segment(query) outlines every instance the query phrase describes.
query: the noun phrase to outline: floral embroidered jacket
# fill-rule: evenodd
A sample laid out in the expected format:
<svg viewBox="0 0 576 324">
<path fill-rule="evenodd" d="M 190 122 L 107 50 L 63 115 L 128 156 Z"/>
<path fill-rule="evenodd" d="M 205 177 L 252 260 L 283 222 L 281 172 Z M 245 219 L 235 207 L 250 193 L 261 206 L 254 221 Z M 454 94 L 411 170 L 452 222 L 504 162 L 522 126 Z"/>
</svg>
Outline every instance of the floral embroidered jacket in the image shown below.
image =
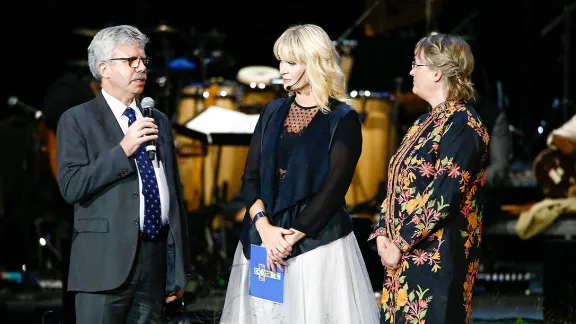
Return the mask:
<svg viewBox="0 0 576 324">
<path fill-rule="evenodd" d="M 382 204 L 380 222 L 368 240 L 384 234 L 404 252 L 399 270 L 387 270 L 383 289 L 381 323 L 466 323 L 470 320 L 472 290 L 478 269 L 482 227 L 482 205 L 477 199 L 477 195 L 484 183 L 489 137 L 486 129 L 477 113 L 460 102 L 446 101 L 420 117 L 409 129 L 396 153 L 391 159 L 388 172 L 387 197 Z"/>
</svg>

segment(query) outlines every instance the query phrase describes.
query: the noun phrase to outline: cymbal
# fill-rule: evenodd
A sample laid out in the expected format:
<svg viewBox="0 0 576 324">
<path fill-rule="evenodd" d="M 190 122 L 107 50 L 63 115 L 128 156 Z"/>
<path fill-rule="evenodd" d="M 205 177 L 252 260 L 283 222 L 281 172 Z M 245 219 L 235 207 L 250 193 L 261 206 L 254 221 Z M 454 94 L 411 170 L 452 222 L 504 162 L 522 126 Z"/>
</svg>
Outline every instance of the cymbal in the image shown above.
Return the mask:
<svg viewBox="0 0 576 324">
<path fill-rule="evenodd" d="M 249 66 L 243 68 L 238 71 L 237 77 L 238 81 L 247 85 L 254 84 L 252 83 L 258 84 L 271 85 L 273 80 L 281 78 L 281 74 L 279 70 L 275 68 L 266 66 Z"/>
<path fill-rule="evenodd" d="M 94 37 L 100 30 L 101 29 L 83 28 L 76 28 L 72 30 L 72 33 L 79 36 L 92 37 Z"/>
<path fill-rule="evenodd" d="M 158 26 L 151 28 L 145 29 L 144 31 L 148 33 L 175 33 L 179 30 L 166 24 L 159 24 Z"/>
</svg>

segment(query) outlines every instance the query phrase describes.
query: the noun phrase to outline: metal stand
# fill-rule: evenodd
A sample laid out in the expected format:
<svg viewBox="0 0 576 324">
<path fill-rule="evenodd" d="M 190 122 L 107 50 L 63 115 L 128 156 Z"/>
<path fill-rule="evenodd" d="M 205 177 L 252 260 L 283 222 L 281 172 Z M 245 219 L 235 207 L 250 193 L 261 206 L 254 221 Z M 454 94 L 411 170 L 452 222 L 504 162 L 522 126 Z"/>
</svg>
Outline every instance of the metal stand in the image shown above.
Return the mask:
<svg viewBox="0 0 576 324">
<path fill-rule="evenodd" d="M 355 28 L 359 26 L 371 13 L 380 3 L 380 0 L 376 0 L 373 5 L 362 14 L 345 32 L 335 41 L 337 47 L 338 46 L 344 42 L 345 40 Z"/>
<path fill-rule="evenodd" d="M 222 149 L 222 145 L 218 145 L 213 147 L 217 149 L 216 160 L 216 164 L 214 169 L 213 180 L 213 187 L 212 192 L 211 203 L 213 210 L 214 215 L 221 212 L 226 204 L 228 186 L 226 181 L 223 183 L 221 189 L 218 183 L 221 159 Z M 221 249 L 220 253 L 222 258 L 227 260 L 227 245 L 226 224 L 226 220 L 223 215 L 221 218 L 220 227 L 221 232 L 220 235 L 220 239 Z"/>
</svg>

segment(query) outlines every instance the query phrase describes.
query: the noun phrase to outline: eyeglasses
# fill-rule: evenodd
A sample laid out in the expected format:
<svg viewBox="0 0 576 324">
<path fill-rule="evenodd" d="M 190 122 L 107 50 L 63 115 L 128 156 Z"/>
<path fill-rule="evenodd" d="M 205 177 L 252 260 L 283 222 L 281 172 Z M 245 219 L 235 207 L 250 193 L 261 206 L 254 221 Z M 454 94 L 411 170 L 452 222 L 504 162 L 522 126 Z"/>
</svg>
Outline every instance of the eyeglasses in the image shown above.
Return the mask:
<svg viewBox="0 0 576 324">
<path fill-rule="evenodd" d="M 128 58 L 115 58 L 109 59 L 109 61 L 113 61 L 117 60 L 124 61 L 128 62 L 128 65 L 132 68 L 137 68 L 140 64 L 141 61 L 144 65 L 149 65 L 150 63 L 150 58 L 148 57 L 142 57 L 144 58 L 136 57 L 130 57 Z"/>
<path fill-rule="evenodd" d="M 412 69 L 416 68 L 414 67 L 425 66 L 429 66 L 426 64 L 416 64 L 416 62 L 414 61 L 412 61 Z"/>
</svg>

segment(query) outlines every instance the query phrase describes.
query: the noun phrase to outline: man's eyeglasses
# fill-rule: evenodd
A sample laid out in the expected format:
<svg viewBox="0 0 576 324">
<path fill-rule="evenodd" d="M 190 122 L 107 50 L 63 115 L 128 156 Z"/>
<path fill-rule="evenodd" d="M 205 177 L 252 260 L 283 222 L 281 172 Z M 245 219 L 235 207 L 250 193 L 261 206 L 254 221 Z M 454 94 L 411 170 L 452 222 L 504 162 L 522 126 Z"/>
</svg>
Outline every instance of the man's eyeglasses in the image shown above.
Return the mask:
<svg viewBox="0 0 576 324">
<path fill-rule="evenodd" d="M 109 59 L 109 61 L 113 61 L 117 60 L 124 61 L 128 62 L 128 65 L 132 68 L 137 68 L 140 64 L 141 61 L 146 66 L 150 64 L 150 58 L 148 57 L 141 58 L 139 57 L 130 57 L 128 58 L 115 58 Z"/>
<path fill-rule="evenodd" d="M 429 66 L 426 64 L 416 64 L 416 62 L 414 61 L 412 61 L 412 69 L 416 68 L 414 67 L 425 66 Z"/>
</svg>

